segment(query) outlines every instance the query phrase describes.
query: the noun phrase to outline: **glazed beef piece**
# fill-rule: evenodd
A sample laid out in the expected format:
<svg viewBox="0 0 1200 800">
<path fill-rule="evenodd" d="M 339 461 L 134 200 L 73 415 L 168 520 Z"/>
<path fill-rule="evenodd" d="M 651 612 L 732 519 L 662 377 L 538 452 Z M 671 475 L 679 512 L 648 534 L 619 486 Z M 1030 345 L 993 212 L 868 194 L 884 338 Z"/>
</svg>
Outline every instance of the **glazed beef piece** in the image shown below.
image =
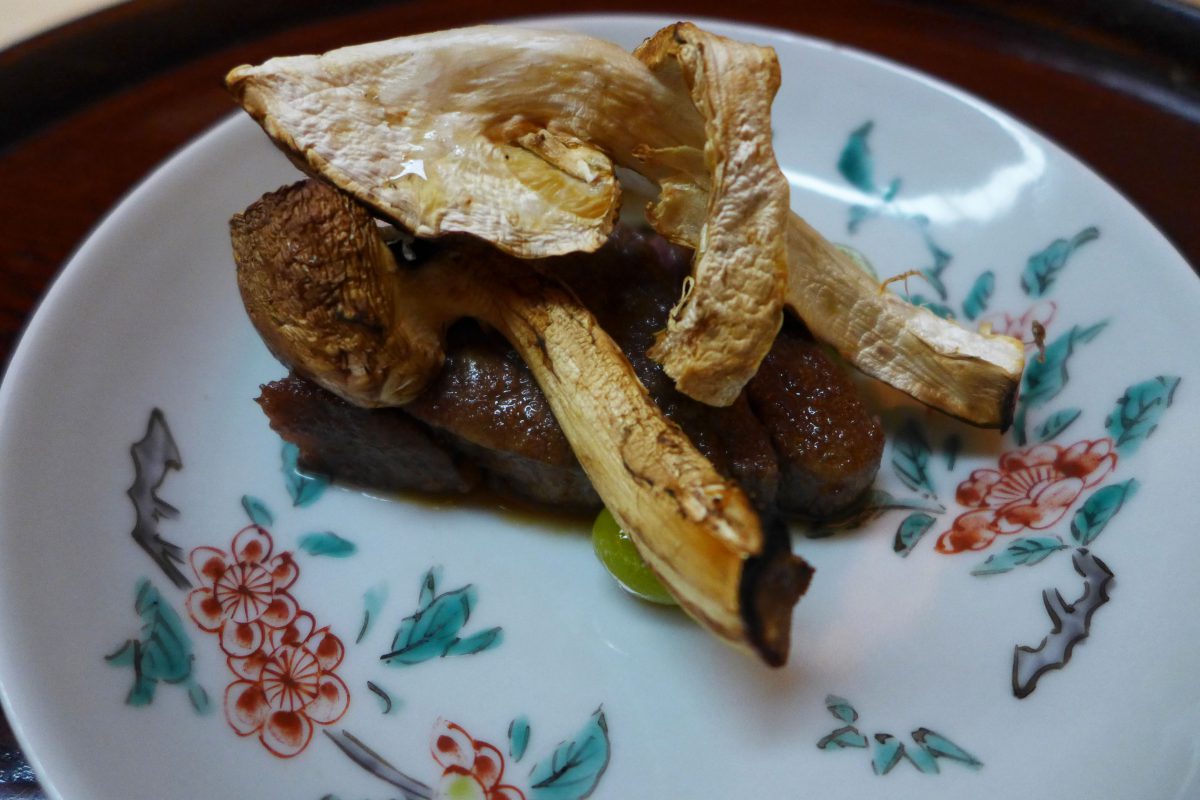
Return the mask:
<svg viewBox="0 0 1200 800">
<path fill-rule="evenodd" d="M 848 377 L 798 323 L 785 325 L 758 375 L 730 408 L 713 408 L 681 395 L 658 365 L 644 355 L 680 293 L 691 255 L 659 240 L 620 227 L 609 243 L 596 254 L 546 259 L 540 264 L 571 287 L 625 352 L 643 384 L 670 419 L 676 422 L 719 471 L 737 480 L 760 510 L 812 517 L 830 516 L 854 501 L 874 478 L 882 454 L 883 434 Z M 483 484 L 500 492 L 545 505 L 586 511 L 601 505 L 528 369 L 501 337 L 465 320 L 449 331 L 446 363 L 437 380 L 416 400 L 401 409 L 366 410 L 356 408 L 296 376 L 265 386 L 259 401 L 276 431 L 300 446 L 302 464 L 347 482 L 381 489 L 456 492 Z"/>
<path fill-rule="evenodd" d="M 263 386 L 258 402 L 280 436 L 298 446 L 300 465 L 312 471 L 336 477 L 339 481 L 387 491 L 410 490 L 431 493 L 461 493 L 469 490 L 479 482 L 476 470 L 453 450 L 435 441 L 429 429 L 399 409 L 381 409 L 369 412 L 352 405 L 304 378 L 291 377 Z"/>
</svg>

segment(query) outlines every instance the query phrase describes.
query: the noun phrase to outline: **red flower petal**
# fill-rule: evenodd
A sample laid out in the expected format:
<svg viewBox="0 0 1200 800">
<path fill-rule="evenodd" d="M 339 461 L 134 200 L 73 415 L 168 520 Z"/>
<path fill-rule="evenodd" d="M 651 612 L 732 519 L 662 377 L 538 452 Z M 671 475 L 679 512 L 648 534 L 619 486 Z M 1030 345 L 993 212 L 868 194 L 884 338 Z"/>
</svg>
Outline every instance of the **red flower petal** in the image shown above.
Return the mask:
<svg viewBox="0 0 1200 800">
<path fill-rule="evenodd" d="M 315 627 L 315 620 L 309 612 L 299 611 L 291 622 L 287 626 L 269 630 L 269 636 L 271 645 L 270 649 L 273 650 L 285 645 L 298 646 L 310 637 Z"/>
<path fill-rule="evenodd" d="M 227 657 L 227 664 L 232 671 L 242 679 L 253 681 L 260 681 L 263 668 L 268 659 L 268 654 L 261 649 L 250 655 L 239 657 L 231 656 Z"/>
<path fill-rule="evenodd" d="M 306 707 L 305 712 L 314 723 L 325 725 L 335 722 L 347 711 L 350 700 L 349 690 L 344 683 L 337 675 L 327 673 L 322 676 L 316 698 Z"/>
<path fill-rule="evenodd" d="M 239 735 L 246 736 L 256 732 L 263 726 L 269 712 L 269 706 L 258 684 L 248 681 L 236 681 L 227 687 L 224 705 L 227 721 Z"/>
<path fill-rule="evenodd" d="M 262 626 L 258 622 L 238 623 L 228 620 L 223 626 L 220 633 L 220 645 L 222 649 L 228 656 L 241 657 L 249 656 L 259 649 L 263 645 L 265 638 Z"/>
<path fill-rule="evenodd" d="M 227 556 L 223 551 L 207 546 L 194 548 L 191 552 L 189 561 L 193 571 L 199 583 L 211 587 L 221 576 L 228 564 Z"/>
<path fill-rule="evenodd" d="M 211 589 L 206 587 L 197 589 L 189 593 L 185 603 L 189 614 L 197 625 L 206 631 L 214 633 L 218 631 L 225 620 L 225 614 L 220 604 L 215 598 Z"/>
<path fill-rule="evenodd" d="M 340 639 L 325 627 L 313 633 L 304 643 L 305 648 L 314 654 L 323 669 L 327 671 L 332 671 L 340 664 L 344 656 L 344 647 Z"/>
<path fill-rule="evenodd" d="M 303 713 L 284 711 L 277 711 L 271 713 L 262 729 L 260 737 L 265 747 L 279 757 L 290 758 L 302 752 L 311 740 L 313 729 L 312 723 Z"/>
<path fill-rule="evenodd" d="M 491 744 L 480 741 L 475 741 L 475 756 L 472 772 L 488 790 L 498 784 L 503 774 L 504 766 L 504 760 L 501 752 Z"/>
<path fill-rule="evenodd" d="M 287 592 L 276 592 L 270 599 L 269 603 L 263 611 L 260 618 L 264 624 L 273 628 L 282 628 L 291 624 L 296 618 L 299 612 L 298 604 Z"/>
<path fill-rule="evenodd" d="M 1083 479 L 1085 487 L 1093 486 L 1105 478 L 1116 467 L 1117 455 L 1112 450 L 1112 439 L 1107 438 L 1090 442 L 1086 440 L 1077 443 L 1064 452 L 1059 458 L 1058 467 L 1064 475 Z"/>
<path fill-rule="evenodd" d="M 236 561 L 246 563 L 258 563 L 269 559 L 272 551 L 272 540 L 269 533 L 256 525 L 252 525 L 243 529 L 236 534 L 232 544 L 233 557 Z"/>
<path fill-rule="evenodd" d="M 1007 452 L 1000 457 L 999 465 L 1002 472 L 1012 472 L 1016 470 L 1047 466 L 1051 466 L 1055 464 L 1061 448 L 1052 444 L 1040 444 L 1025 449 Z"/>
<path fill-rule="evenodd" d="M 488 795 L 488 800 L 526 800 L 524 794 L 518 788 L 508 785 L 501 785 L 493 788 Z"/>
<path fill-rule="evenodd" d="M 951 529 L 941 534 L 935 548 L 941 554 L 953 554 L 984 549 L 991 544 L 997 534 L 993 526 L 993 513 L 989 510 L 979 510 L 960 515 L 955 521 Z"/>
<path fill-rule="evenodd" d="M 956 500 L 962 506 L 979 508 L 986 506 L 986 499 L 991 488 L 1001 480 L 1002 476 L 999 472 L 989 469 L 980 469 L 972 472 L 968 480 L 961 482 L 956 491 Z"/>
<path fill-rule="evenodd" d="M 299 575 L 299 569 L 290 552 L 285 552 L 273 557 L 266 566 L 271 572 L 276 590 L 283 590 L 289 588 L 297 579 Z"/>
<path fill-rule="evenodd" d="M 473 765 L 474 755 L 474 742 L 468 733 L 459 725 L 439 719 L 436 723 L 431 744 L 431 752 L 436 761 L 444 768 L 455 767 L 470 771 Z"/>
</svg>

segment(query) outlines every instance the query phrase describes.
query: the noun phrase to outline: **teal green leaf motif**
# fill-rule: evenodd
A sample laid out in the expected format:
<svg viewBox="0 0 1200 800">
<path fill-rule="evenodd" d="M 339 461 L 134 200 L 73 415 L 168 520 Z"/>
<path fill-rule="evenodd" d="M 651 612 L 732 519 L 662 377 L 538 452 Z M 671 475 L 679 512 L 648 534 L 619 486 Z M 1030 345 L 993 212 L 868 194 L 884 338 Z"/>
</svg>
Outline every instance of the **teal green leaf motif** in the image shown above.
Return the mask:
<svg viewBox="0 0 1200 800">
<path fill-rule="evenodd" d="M 332 532 L 311 532 L 302 536 L 298 542 L 298 547 L 305 552 L 313 556 L 324 556 L 338 558 L 346 558 L 357 552 L 357 546 L 352 542 Z"/>
<path fill-rule="evenodd" d="M 207 713 L 213 709 L 207 694 L 195 681 L 193 674 L 194 655 L 191 644 L 179 616 L 163 599 L 159 591 L 144 577 L 136 583 L 134 608 L 142 622 L 139 638 L 129 640 L 116 651 L 105 657 L 109 665 L 132 667 L 134 674 L 134 683 L 125 700 L 130 706 L 145 706 L 153 702 L 159 682 L 185 686 L 189 701 L 197 713 Z"/>
<path fill-rule="evenodd" d="M 864 193 L 873 195 L 878 193 L 873 177 L 873 162 L 867 139 L 873 127 L 873 122 L 868 121 L 852 132 L 848 138 L 838 159 L 837 167 L 840 174 L 850 183 Z"/>
<path fill-rule="evenodd" d="M 1067 408 L 1054 413 L 1037 427 L 1034 432 L 1035 439 L 1039 442 L 1047 442 L 1053 440 L 1061 434 L 1081 416 L 1081 410 L 1077 408 Z"/>
<path fill-rule="evenodd" d="M 817 748 L 824 750 L 833 749 L 864 748 L 868 747 L 868 738 L 852 726 L 845 726 L 830 733 L 817 742 Z"/>
<path fill-rule="evenodd" d="M 912 732 L 912 739 L 936 758 L 943 758 L 957 762 L 973 769 L 978 769 L 982 766 L 982 762 L 950 740 L 927 728 L 922 727 Z"/>
<path fill-rule="evenodd" d="M 531 731 L 528 719 L 524 715 L 514 718 L 508 727 L 509 753 L 514 762 L 519 762 L 523 757 L 528 746 Z"/>
<path fill-rule="evenodd" d="M 459 635 L 469 619 L 477 598 L 475 587 L 469 584 L 458 590 L 437 594 L 438 569 L 428 570 L 422 582 L 419 610 L 403 620 L 392 641 L 391 650 L 379 658 L 391 665 L 413 665 L 435 658 L 457 655 L 473 655 L 500 644 L 502 637 L 500 628 L 491 628 L 461 639 Z"/>
<path fill-rule="evenodd" d="M 936 491 L 929 470 L 930 447 L 922 429 L 915 419 L 910 418 L 898 432 L 894 444 L 891 462 L 896 474 L 907 487 L 915 491 L 922 491 L 936 497 Z"/>
<path fill-rule="evenodd" d="M 980 576 L 998 574 L 1010 571 L 1016 567 L 1036 565 L 1053 553 L 1068 547 L 1062 540 L 1056 537 L 1023 537 L 1016 540 L 1000 553 L 989 556 L 986 561 L 972 570 L 971 575 Z"/>
<path fill-rule="evenodd" d="M 242 506 L 253 524 L 263 528 L 270 528 L 274 523 L 274 515 L 263 501 L 250 495 L 244 495 L 241 500 Z"/>
<path fill-rule="evenodd" d="M 887 775 L 900 761 L 904 754 L 904 746 L 897 737 L 884 733 L 877 733 L 874 738 L 876 743 L 872 763 L 873 772 L 878 775 Z"/>
<path fill-rule="evenodd" d="M 282 467 L 286 487 L 291 498 L 294 506 L 303 507 L 311 505 L 321 496 L 329 485 L 329 479 L 324 476 L 306 472 L 301 469 L 298 463 L 299 449 L 296 445 L 289 442 L 284 442 L 281 453 Z"/>
<path fill-rule="evenodd" d="M 1160 376 L 1150 380 L 1130 386 L 1116 403 L 1116 407 L 1106 420 L 1106 429 L 1113 438 L 1118 452 L 1124 457 L 1136 451 L 1144 440 L 1155 431 L 1162 412 L 1172 404 L 1175 392 L 1179 385 L 1181 378 L 1170 376 Z"/>
<path fill-rule="evenodd" d="M 963 314 L 967 320 L 974 321 L 986 310 L 995 287 L 995 274 L 990 270 L 983 273 L 977 278 L 967 296 L 962 303 Z"/>
<path fill-rule="evenodd" d="M 825 702 L 827 709 L 834 717 L 848 724 L 853 723 L 859 718 L 858 712 L 854 708 L 849 701 L 841 697 L 831 694 L 826 697 Z"/>
<path fill-rule="evenodd" d="M 945 461 L 945 466 L 947 471 L 953 471 L 959 454 L 962 448 L 962 439 L 956 434 L 949 434 L 944 440 L 942 448 Z"/>
<path fill-rule="evenodd" d="M 1068 362 L 1078 346 L 1092 341 L 1107 325 L 1107 320 L 1087 327 L 1075 326 L 1046 347 L 1044 358 L 1031 358 L 1026 363 L 1014 432 L 1018 445 L 1025 445 L 1027 437 L 1025 421 L 1027 409 L 1045 404 L 1058 395 L 1065 387 L 1069 379 Z"/>
<path fill-rule="evenodd" d="M 939 759 L 953 761 L 973 769 L 980 769 L 982 762 L 945 737 L 925 727 L 912 731 L 912 742 L 906 744 L 890 733 L 876 732 L 869 738 L 851 723 L 858 721 L 858 715 L 848 701 L 835 695 L 827 695 L 825 704 L 834 717 L 847 724 L 829 733 L 817 742 L 818 749 L 825 751 L 868 748 L 874 740 L 871 756 L 872 771 L 877 775 L 888 775 L 902 761 L 907 761 L 919 772 L 925 774 L 940 774 Z"/>
<path fill-rule="evenodd" d="M 1087 227 L 1070 239 L 1057 239 L 1044 249 L 1030 257 L 1021 278 L 1021 287 L 1030 296 L 1036 298 L 1044 296 L 1055 282 L 1058 274 L 1065 266 L 1069 258 L 1080 246 L 1099 237 L 1099 230 L 1095 227 Z"/>
<path fill-rule="evenodd" d="M 560 743 L 549 758 L 535 764 L 530 774 L 530 800 L 579 800 L 592 794 L 609 763 L 610 751 L 607 723 L 603 711 L 598 709 L 574 738 Z"/>
<path fill-rule="evenodd" d="M 355 641 L 359 644 L 363 640 L 380 613 L 388 597 L 388 587 L 386 583 L 380 583 L 366 591 L 363 598 L 364 610 L 362 623 Z"/>
<path fill-rule="evenodd" d="M 906 557 L 935 522 L 935 517 L 922 512 L 918 512 L 909 515 L 903 520 L 897 530 L 893 546 L 895 552 L 902 556 Z"/>
<path fill-rule="evenodd" d="M 1071 539 L 1080 546 L 1089 545 L 1104 529 L 1124 504 L 1128 500 L 1136 493 L 1140 485 L 1135 479 L 1130 479 L 1122 483 L 1105 486 L 1091 495 L 1074 515 L 1071 524 Z"/>
<path fill-rule="evenodd" d="M 494 627 L 452 642 L 446 649 L 444 654 L 448 656 L 453 655 L 472 655 L 483 651 L 501 643 L 502 639 L 502 629 Z"/>
</svg>

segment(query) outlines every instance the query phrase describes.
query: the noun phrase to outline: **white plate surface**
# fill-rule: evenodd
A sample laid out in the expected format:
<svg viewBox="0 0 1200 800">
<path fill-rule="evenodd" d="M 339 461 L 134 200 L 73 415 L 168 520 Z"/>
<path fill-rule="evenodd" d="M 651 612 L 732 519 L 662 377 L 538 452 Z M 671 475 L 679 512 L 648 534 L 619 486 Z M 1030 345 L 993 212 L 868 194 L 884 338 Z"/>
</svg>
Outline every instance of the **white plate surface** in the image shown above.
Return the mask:
<svg viewBox="0 0 1200 800">
<path fill-rule="evenodd" d="M 76 255 L 32 322 L 0 391 L 0 676 L 7 711 L 54 798 L 85 800 L 169 797 L 388 798 L 405 794 L 350 759 L 325 733 L 349 731 L 428 795 L 543 800 L 595 797 L 1181 798 L 1200 795 L 1196 768 L 1200 739 L 1200 547 L 1197 490 L 1200 283 L 1152 225 L 1104 182 L 1036 133 L 962 93 L 881 60 L 780 32 L 713 24 L 716 30 L 776 47 L 785 77 L 775 105 L 775 149 L 793 186 L 792 205 L 828 237 L 858 249 L 883 276 L 933 267 L 946 291 L 914 278 L 908 289 L 968 320 L 1046 328 L 1047 362 L 1022 392 L 1025 440 L 973 433 L 881 391 L 877 399 L 891 436 L 876 488 L 899 506 L 832 538 L 795 538 L 818 576 L 796 612 L 790 665 L 773 672 L 720 645 L 678 613 L 646 607 L 617 589 L 594 559 L 586 532 L 450 505 L 374 499 L 348 490 L 286 484 L 279 441 L 252 400 L 260 383 L 282 375 L 245 318 L 234 282 L 226 226 L 229 215 L 296 175 L 251 121 L 240 116 L 220 125 L 164 165 L 114 211 Z M 235 732 L 228 698 L 281 683 L 235 676 L 219 635 L 203 630 L 188 611 L 187 597 L 134 542 L 132 444 L 143 437 L 157 407 L 183 464 L 164 473 L 157 495 L 181 513 L 157 520 L 158 533 L 188 554 L 203 546 L 228 552 L 254 498 L 268 514 L 272 554 L 292 552 L 299 575 L 284 593 L 343 645 L 316 637 L 287 653 L 329 692 L 329 701 Z M 425 627 L 468 650 L 391 667 L 378 659 L 423 603 Z M 632 46 L 670 19 L 589 16 L 554 22 Z M 350 556 L 314 555 L 311 534 L 330 531 L 356 547 Z M 269 733 L 285 723 L 313 737 L 289 759 Z M 1035 650 L 1047 636 L 1044 663 L 1067 662 L 1032 679 Z M 474 602 L 462 628 L 454 615 L 468 593 Z M 1051 636 L 1057 588 L 1064 634 Z M 432 594 L 419 592 L 430 570 L 440 577 Z"/>
</svg>

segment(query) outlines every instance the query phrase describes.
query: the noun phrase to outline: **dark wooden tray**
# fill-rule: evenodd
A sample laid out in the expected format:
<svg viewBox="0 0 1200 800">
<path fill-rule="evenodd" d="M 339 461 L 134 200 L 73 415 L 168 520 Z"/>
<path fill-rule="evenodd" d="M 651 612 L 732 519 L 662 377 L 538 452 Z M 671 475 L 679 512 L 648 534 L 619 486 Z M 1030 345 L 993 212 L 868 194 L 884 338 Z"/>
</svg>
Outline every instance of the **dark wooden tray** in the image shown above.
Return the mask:
<svg viewBox="0 0 1200 800">
<path fill-rule="evenodd" d="M 0 274 L 0 363 L 6 363 L 18 336 L 49 282 L 103 214 L 157 163 L 233 109 L 220 84 L 231 66 L 283 54 L 319 51 L 340 45 L 507 17 L 562 12 L 563 5 L 547 0 L 390 0 L 257 0 L 133 0 L 0 51 Z M 656 11 L 685 18 L 722 17 L 788 29 L 864 49 L 921 69 L 979 95 L 1045 133 L 1082 159 L 1135 203 L 1196 266 L 1200 258 L 1200 8 L 1171 0 L 1044 0 L 1040 2 L 880 0 L 814 0 L 784 4 L 749 2 L 585 2 L 573 5 L 575 12 Z M 44 797 L 7 724 L 0 718 L 0 800 Z"/>
</svg>

